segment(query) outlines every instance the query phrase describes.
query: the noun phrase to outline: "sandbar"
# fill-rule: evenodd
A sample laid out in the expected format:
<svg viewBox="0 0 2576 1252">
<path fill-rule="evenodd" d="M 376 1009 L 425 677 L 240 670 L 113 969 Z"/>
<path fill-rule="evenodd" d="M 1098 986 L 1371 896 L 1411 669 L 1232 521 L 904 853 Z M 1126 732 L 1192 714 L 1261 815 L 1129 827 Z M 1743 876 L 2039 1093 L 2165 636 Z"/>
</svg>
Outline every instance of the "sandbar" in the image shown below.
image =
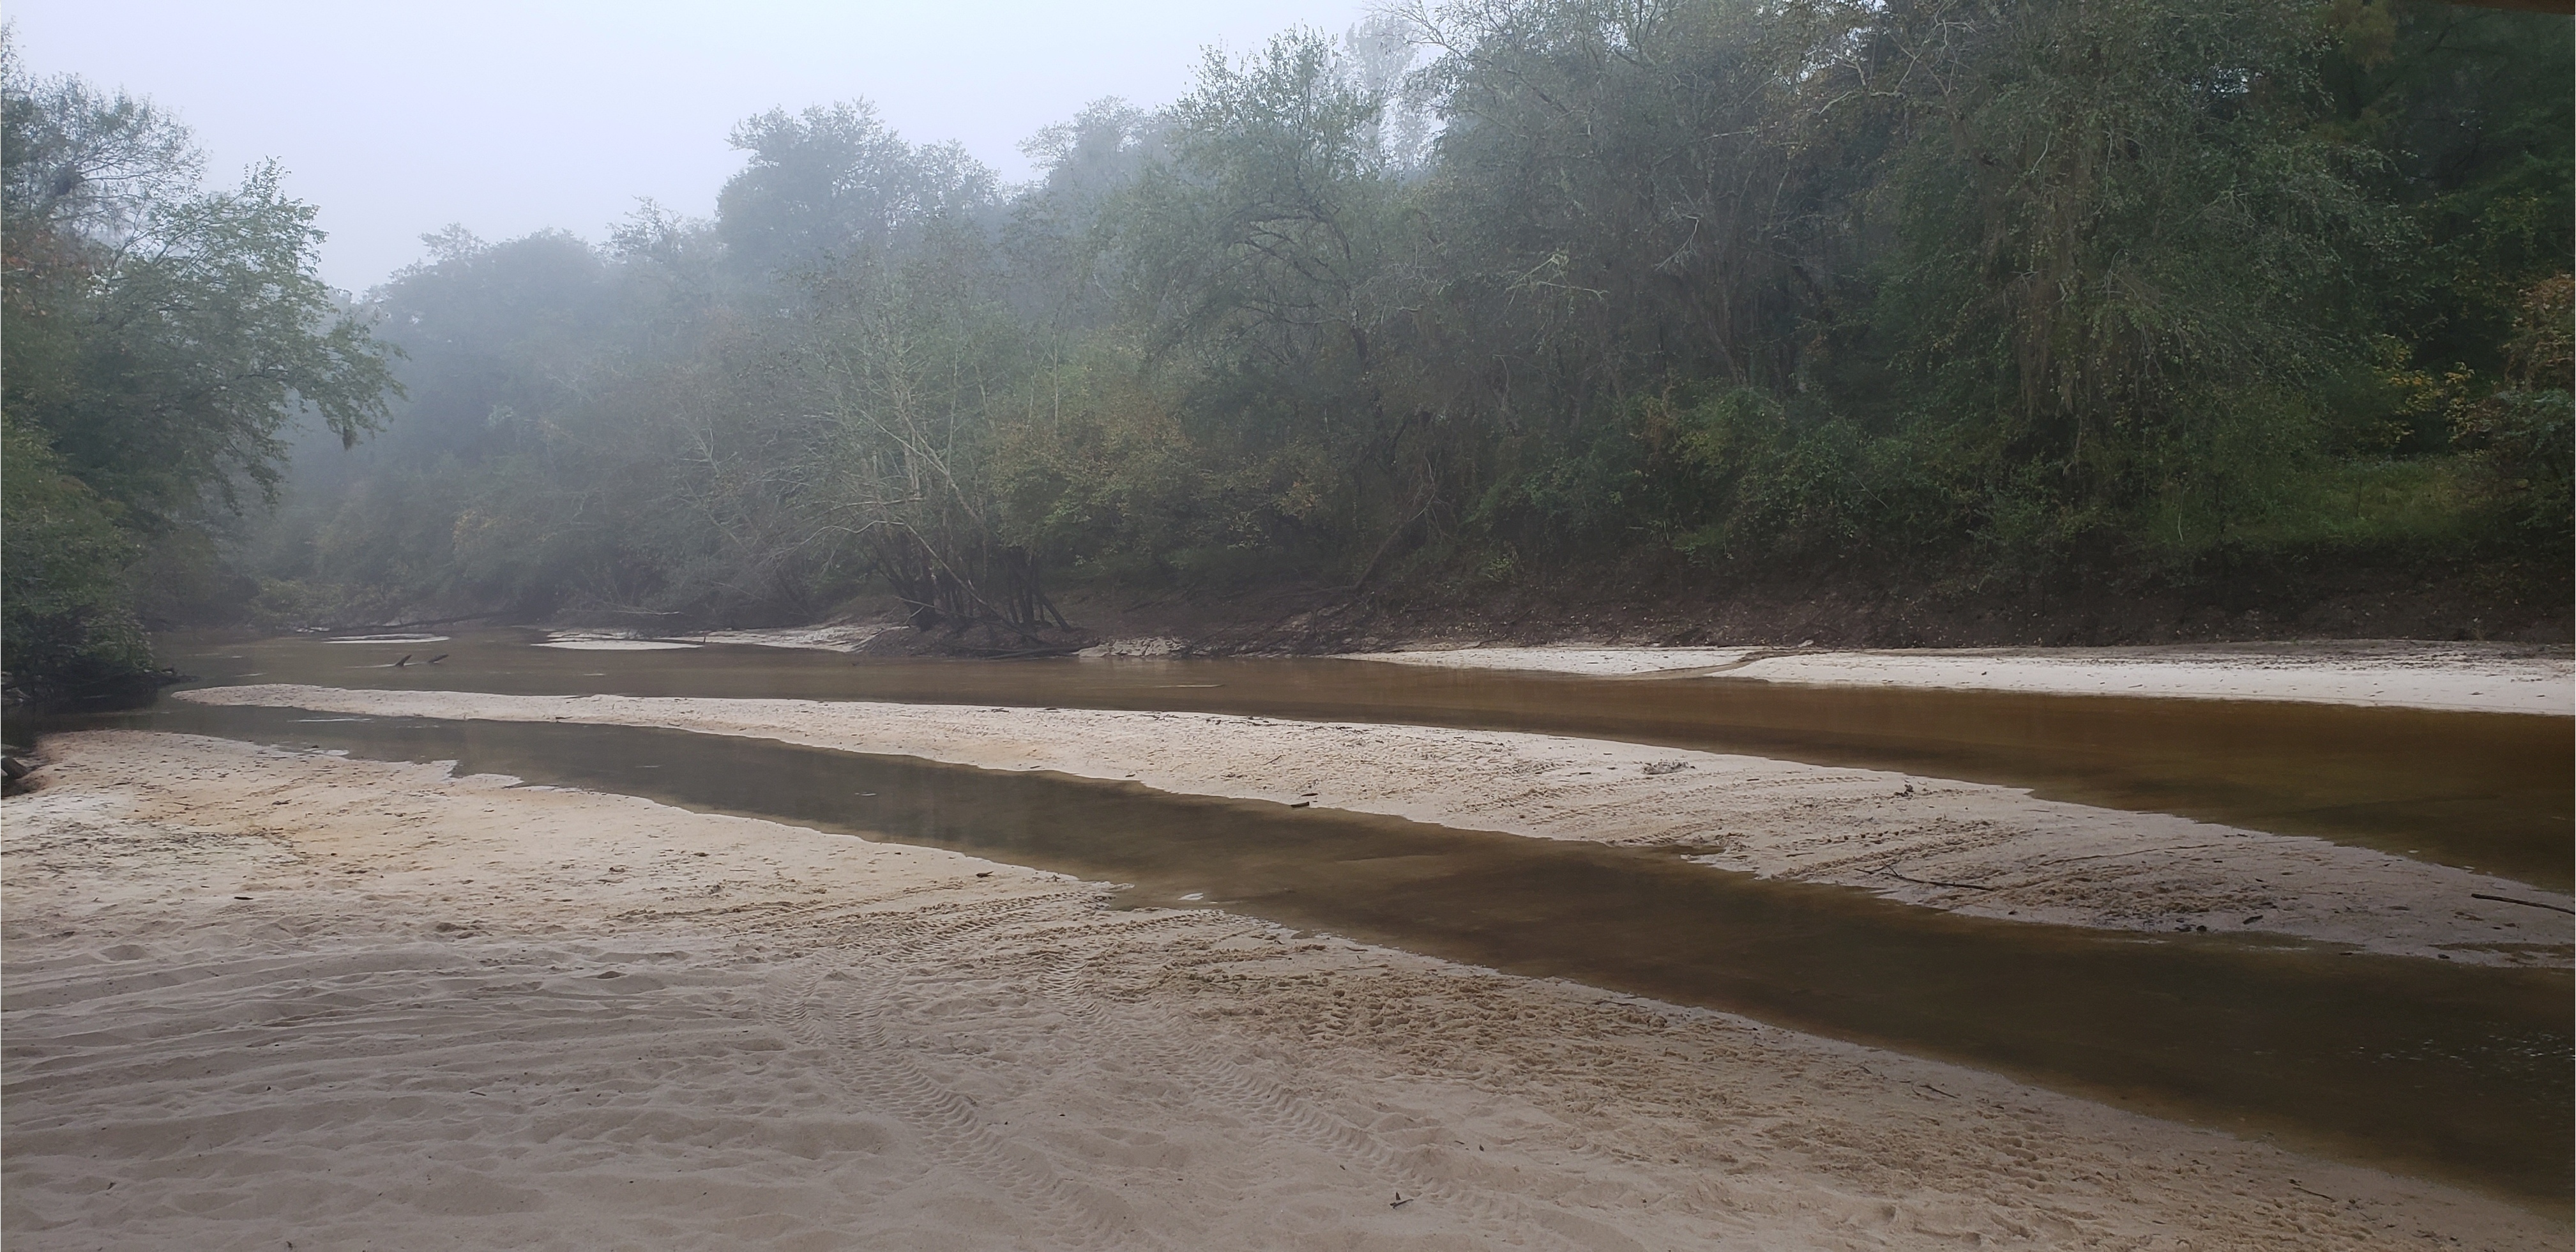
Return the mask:
<svg viewBox="0 0 2576 1252">
<path fill-rule="evenodd" d="M 1562 982 L 1513 977 L 1212 912 L 1111 909 L 1103 886 L 966 856 L 483 776 L 177 735 L 99 731 L 48 739 L 42 790 L 0 802 L 6 953 L 5 1235 L 12 1249 L 277 1247 L 1273 1248 L 1948 1248 L 1983 1245 L 2313 1249 L 2566 1247 L 2567 1224 L 2485 1196 L 2146 1117 L 1967 1069 Z"/>
<path fill-rule="evenodd" d="M 2508 644 L 2351 641 L 2347 642 L 2116 647 L 1857 650 L 1695 647 L 1610 647 L 1575 644 L 1541 647 L 1472 647 L 1345 654 L 1350 659 L 1444 667 L 1507 669 L 1588 675 L 1986 691 L 2055 695 L 2309 702 L 2576 717 L 2576 660 L 2567 649 Z"/>
<path fill-rule="evenodd" d="M 2023 788 L 1552 735 L 1399 725 L 1317 723 L 1221 714 L 823 701 L 385 691 L 268 684 L 181 691 L 176 698 L 208 704 L 263 705 L 344 714 L 663 727 L 978 766 L 1131 781 L 1157 790 L 1373 813 L 1467 829 L 1638 846 L 1685 846 L 1714 868 L 1867 889 L 1902 902 L 1990 917 L 2131 930 L 2207 929 L 2291 936 L 2367 951 L 2480 964 L 2567 966 L 2572 956 L 2569 897 L 2504 878 L 2318 839 L 2036 798 Z"/>
</svg>

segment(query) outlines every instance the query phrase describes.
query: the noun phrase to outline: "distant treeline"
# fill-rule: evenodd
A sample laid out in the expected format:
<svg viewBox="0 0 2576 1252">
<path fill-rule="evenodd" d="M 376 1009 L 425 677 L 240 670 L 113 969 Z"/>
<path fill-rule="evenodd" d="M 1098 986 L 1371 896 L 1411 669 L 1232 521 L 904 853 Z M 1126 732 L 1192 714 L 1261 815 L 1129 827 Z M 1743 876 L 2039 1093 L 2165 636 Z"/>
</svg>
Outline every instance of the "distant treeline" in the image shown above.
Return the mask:
<svg viewBox="0 0 2576 1252">
<path fill-rule="evenodd" d="M 490 244 L 456 229 L 355 311 L 400 355 L 391 421 L 367 444 L 301 456 L 282 510 L 232 531 L 218 575 L 152 579 L 171 602 L 246 602 L 280 622 L 434 605 L 554 612 L 816 613 L 860 591 L 892 591 L 927 619 L 1046 623 L 1050 590 L 1085 583 L 1505 584 L 1532 572 L 1636 561 L 1731 575 L 1838 562 L 1980 574 L 2093 567 L 2142 576 L 2268 552 L 2332 559 L 2508 552 L 2563 562 L 2570 538 L 2569 300 L 2576 61 L 2567 18 L 2399 0 L 1484 0 L 1381 17 L 1339 38 L 1297 31 L 1246 57 L 1209 56 L 1190 95 L 1157 112 L 1105 100 L 1026 144 L 1042 175 L 1013 187 L 954 145 L 907 143 L 858 103 L 752 117 L 733 133 L 745 161 L 704 221 L 647 205 L 599 247 L 559 232 Z"/>
</svg>

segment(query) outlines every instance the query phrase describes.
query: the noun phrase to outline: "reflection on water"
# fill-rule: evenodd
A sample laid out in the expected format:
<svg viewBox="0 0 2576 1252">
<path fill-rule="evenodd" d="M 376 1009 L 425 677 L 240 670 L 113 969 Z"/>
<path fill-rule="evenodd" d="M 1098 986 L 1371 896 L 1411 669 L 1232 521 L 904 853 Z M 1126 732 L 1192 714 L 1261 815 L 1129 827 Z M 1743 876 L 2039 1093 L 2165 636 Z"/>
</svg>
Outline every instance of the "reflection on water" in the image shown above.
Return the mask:
<svg viewBox="0 0 2576 1252">
<path fill-rule="evenodd" d="M 388 667 L 405 650 L 288 639 L 228 644 L 165 640 L 163 656 L 210 682 L 297 682 L 390 689 L 456 689 L 513 693 L 853 699 L 1227 712 L 1333 721 L 1378 721 L 1575 734 L 1839 765 L 1863 765 L 2032 788 L 2048 798 L 2188 816 L 2281 833 L 2310 834 L 2495 873 L 2561 891 L 2576 885 L 2576 839 L 2571 839 L 2571 761 L 2576 761 L 2576 719 L 2312 705 L 1792 686 L 1722 679 L 1641 680 L 1467 671 L 1311 658 L 1188 660 L 859 661 L 834 653 L 739 646 L 638 654 L 566 653 L 529 646 L 537 632 L 505 631 L 456 636 L 440 666 Z"/>
<path fill-rule="evenodd" d="M 1450 830 L 1389 819 L 1163 795 L 1132 787 L 648 729 L 520 723 L 316 720 L 294 710 L 169 705 L 122 723 L 419 760 L 457 759 L 465 771 L 490 771 L 979 852 L 1000 859 L 1134 884 L 1133 903 L 1192 900 L 1516 972 L 1562 977 L 1983 1065 L 2145 1109 L 2498 1189 L 2556 1212 L 2568 1201 L 2571 982 L 2566 972 L 2457 967 L 2230 936 L 2145 936 L 1964 918 L 1881 901 L 1858 891 L 1765 882 L 1706 869 L 1662 853 Z"/>
</svg>

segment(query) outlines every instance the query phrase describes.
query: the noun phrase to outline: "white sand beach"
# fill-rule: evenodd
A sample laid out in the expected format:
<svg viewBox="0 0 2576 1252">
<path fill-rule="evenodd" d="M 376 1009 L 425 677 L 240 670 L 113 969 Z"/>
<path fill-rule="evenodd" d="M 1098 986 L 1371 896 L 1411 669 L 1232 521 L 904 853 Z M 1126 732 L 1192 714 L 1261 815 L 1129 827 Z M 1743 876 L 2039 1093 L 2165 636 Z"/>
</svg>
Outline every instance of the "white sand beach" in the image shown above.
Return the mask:
<svg viewBox="0 0 2576 1252">
<path fill-rule="evenodd" d="M 2397 641 L 2083 648 L 2011 648 L 1844 651 L 1807 648 L 1483 647 L 1348 654 L 1347 659 L 1446 667 L 1529 670 L 1609 677 L 1690 678 L 2072 695 L 2312 702 L 2475 712 L 2576 716 L 2576 660 L 2566 649 L 2522 645 Z"/>
<path fill-rule="evenodd" d="M 2145 1249 L 2565 1248 L 2565 1222 L 2470 1193 L 2156 1120 L 1969 1070 L 1568 984 L 1499 975 L 1210 912 L 1111 911 L 1099 886 L 974 858 L 449 771 L 171 735 L 100 731 L 51 738 L 40 791 L 0 802 L 6 953 L 5 1239 L 13 1249 L 489 1248 L 1918 1249 L 1984 1246 Z"/>
<path fill-rule="evenodd" d="M 855 652 L 890 628 L 876 624 L 853 625 L 846 624 L 766 629 L 734 629 L 709 631 L 671 637 L 697 643 L 816 650 L 838 652 Z"/>
</svg>

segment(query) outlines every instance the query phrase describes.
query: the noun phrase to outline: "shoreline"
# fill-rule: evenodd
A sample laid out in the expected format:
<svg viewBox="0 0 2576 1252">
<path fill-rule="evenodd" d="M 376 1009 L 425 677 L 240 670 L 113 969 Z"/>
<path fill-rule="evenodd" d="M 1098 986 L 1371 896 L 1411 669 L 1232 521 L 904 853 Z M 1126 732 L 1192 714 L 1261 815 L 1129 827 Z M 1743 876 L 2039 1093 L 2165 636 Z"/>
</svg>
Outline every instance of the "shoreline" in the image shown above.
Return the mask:
<svg viewBox="0 0 2576 1252">
<path fill-rule="evenodd" d="M 1514 977 L 1212 912 L 1106 910 L 1099 886 L 969 856 L 449 771 L 140 731 L 59 736 L 43 790 L 6 801 L 10 1241 L 32 1248 L 380 1241 L 514 1247 L 546 1242 L 1262 1247 L 1539 1240 L 1579 1246 L 1938 1247 L 1987 1241 L 2138 1247 L 2564 1247 L 2567 1223 L 2490 1197 L 2137 1115 L 1981 1072 L 1561 982 Z"/>
<path fill-rule="evenodd" d="M 1845 650 L 1738 647 L 1484 646 L 1339 654 L 1344 659 L 1467 669 L 1501 669 L 1654 680 L 1693 679 L 2008 692 L 2045 695 L 2307 702 L 2470 712 L 2576 716 L 2576 661 L 2565 650 L 2526 645 L 2361 641 L 2114 647 Z"/>
<path fill-rule="evenodd" d="M 192 689 L 175 697 L 201 704 L 289 707 L 331 714 L 578 723 L 667 728 L 1008 770 L 1043 770 L 1172 792 L 1338 809 L 1522 836 L 1685 848 L 1710 867 L 1790 880 L 1860 887 L 1903 903 L 1985 917 L 2139 931 L 2202 928 L 2293 937 L 2379 953 L 2475 964 L 2567 967 L 2576 954 L 2560 912 L 2576 901 L 2520 882 L 2315 838 L 2267 834 L 2181 818 L 2036 799 L 2024 789 L 1601 740 L 1404 725 L 1311 723 L 1235 715 L 678 697 L 532 696 L 254 685 Z M 2543 909 L 2478 899 L 2481 895 L 2540 901 Z"/>
</svg>

